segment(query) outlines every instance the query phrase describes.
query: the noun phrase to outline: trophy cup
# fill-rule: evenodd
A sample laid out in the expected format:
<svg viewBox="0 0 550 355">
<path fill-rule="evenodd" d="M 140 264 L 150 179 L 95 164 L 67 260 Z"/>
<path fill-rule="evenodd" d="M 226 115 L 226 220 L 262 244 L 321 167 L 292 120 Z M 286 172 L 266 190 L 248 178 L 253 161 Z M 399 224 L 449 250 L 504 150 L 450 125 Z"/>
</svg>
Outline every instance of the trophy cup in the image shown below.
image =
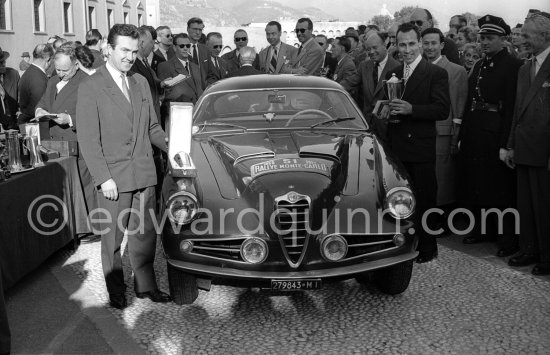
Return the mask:
<svg viewBox="0 0 550 355">
<path fill-rule="evenodd" d="M 396 77 L 395 73 L 392 73 L 392 77 L 388 80 L 383 80 L 383 82 L 389 102 L 393 101 L 395 99 L 401 99 L 403 95 L 404 91 L 404 81 Z M 401 121 L 395 117 L 397 116 L 390 112 L 390 117 L 388 122 L 393 123 L 398 123 Z"/>
</svg>

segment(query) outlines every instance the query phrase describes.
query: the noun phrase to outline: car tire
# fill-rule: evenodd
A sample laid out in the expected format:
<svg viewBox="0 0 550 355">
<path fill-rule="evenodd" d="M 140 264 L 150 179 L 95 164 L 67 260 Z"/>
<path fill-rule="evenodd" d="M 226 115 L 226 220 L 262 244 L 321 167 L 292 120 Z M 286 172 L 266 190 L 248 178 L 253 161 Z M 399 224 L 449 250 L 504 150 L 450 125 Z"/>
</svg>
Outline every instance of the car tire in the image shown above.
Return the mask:
<svg viewBox="0 0 550 355">
<path fill-rule="evenodd" d="M 412 274 L 413 262 L 412 260 L 374 271 L 374 281 L 379 290 L 383 293 L 391 295 L 396 295 L 405 291 L 408 287 Z"/>
<path fill-rule="evenodd" d="M 198 296 L 198 289 L 196 279 L 194 275 L 184 272 L 172 266 L 168 262 L 167 267 L 170 294 L 174 302 L 179 305 L 187 304 L 191 304 L 195 301 Z"/>
</svg>

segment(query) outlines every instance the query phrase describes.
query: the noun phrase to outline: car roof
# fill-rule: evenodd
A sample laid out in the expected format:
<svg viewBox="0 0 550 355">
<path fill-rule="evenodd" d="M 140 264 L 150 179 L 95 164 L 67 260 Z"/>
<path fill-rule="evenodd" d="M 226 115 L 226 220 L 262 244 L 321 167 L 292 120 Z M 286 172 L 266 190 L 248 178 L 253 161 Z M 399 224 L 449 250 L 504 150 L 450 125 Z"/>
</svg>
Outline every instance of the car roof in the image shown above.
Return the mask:
<svg viewBox="0 0 550 355">
<path fill-rule="evenodd" d="M 208 87 L 204 94 L 225 91 L 259 89 L 277 89 L 300 88 L 333 89 L 342 91 L 343 89 L 341 85 L 333 81 L 323 77 L 312 76 L 291 74 L 261 74 L 257 75 L 252 75 L 228 78 L 216 82 Z"/>
</svg>

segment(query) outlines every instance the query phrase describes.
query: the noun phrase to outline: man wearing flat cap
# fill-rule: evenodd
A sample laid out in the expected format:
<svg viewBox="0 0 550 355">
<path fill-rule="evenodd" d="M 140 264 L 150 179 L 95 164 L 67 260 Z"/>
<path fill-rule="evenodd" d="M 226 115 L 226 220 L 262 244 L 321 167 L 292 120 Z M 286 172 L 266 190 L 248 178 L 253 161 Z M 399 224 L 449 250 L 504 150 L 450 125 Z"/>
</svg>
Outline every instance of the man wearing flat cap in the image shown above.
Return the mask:
<svg viewBox="0 0 550 355">
<path fill-rule="evenodd" d="M 518 248 L 515 222 L 513 213 L 506 213 L 501 221 L 495 213 L 482 213 L 483 210 L 495 208 L 501 211 L 516 205 L 515 180 L 515 172 L 504 163 L 507 153 L 507 144 L 513 115 L 516 92 L 517 74 L 522 62 L 511 55 L 506 48 L 504 41 L 510 33 L 510 28 L 502 18 L 486 14 L 478 20 L 480 41 L 485 58 L 476 63 L 469 78 L 468 89 L 468 97 L 459 136 L 460 143 L 459 162 L 459 197 L 463 206 L 470 209 L 475 217 L 475 226 L 471 234 L 462 241 L 467 244 L 491 241 L 496 241 L 498 235 L 502 235 L 498 244 L 499 248 L 497 255 L 501 257 L 512 255 Z"/>
</svg>

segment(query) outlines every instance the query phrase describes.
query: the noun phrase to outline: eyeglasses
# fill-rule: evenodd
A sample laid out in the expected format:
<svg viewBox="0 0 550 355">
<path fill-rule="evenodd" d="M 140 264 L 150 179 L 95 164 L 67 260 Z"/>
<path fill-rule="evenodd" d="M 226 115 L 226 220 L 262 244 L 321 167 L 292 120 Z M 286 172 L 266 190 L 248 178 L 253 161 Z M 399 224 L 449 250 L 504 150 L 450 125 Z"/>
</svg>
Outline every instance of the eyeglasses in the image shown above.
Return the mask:
<svg viewBox="0 0 550 355">
<path fill-rule="evenodd" d="M 295 31 L 295 33 L 302 33 L 302 34 L 306 32 L 307 29 L 302 28 L 298 29 L 300 28 L 296 28 Z"/>
<path fill-rule="evenodd" d="M 415 25 L 419 27 L 421 27 L 423 25 L 423 21 L 421 20 L 417 20 L 415 21 L 409 21 L 410 24 Z"/>
<path fill-rule="evenodd" d="M 178 44 L 177 46 L 180 48 L 189 48 L 193 45 L 191 44 Z"/>
<path fill-rule="evenodd" d="M 167 38 L 171 38 L 172 36 L 172 34 L 166 34 L 165 37 Z"/>
<path fill-rule="evenodd" d="M 203 28 L 191 27 L 189 29 L 194 31 L 201 32 L 203 31 Z"/>
<path fill-rule="evenodd" d="M 247 41 L 247 37 L 236 37 L 234 38 L 235 42 L 246 41 Z"/>
<path fill-rule="evenodd" d="M 223 45 L 214 45 L 213 48 L 216 49 L 222 49 L 223 47 Z"/>
</svg>

